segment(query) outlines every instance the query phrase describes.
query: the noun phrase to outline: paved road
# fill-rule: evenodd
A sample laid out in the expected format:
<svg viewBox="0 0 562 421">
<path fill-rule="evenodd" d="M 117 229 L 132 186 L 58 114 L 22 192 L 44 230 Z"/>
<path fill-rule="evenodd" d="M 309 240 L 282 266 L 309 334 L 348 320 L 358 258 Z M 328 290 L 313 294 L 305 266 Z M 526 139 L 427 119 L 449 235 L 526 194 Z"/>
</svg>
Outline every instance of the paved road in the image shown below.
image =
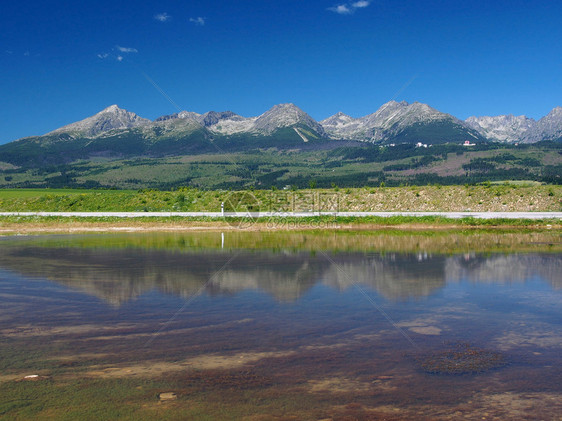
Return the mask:
<svg viewBox="0 0 562 421">
<path fill-rule="evenodd" d="M 266 212 L 238 213 L 226 212 L 223 214 L 220 212 L 0 212 L 0 216 L 44 216 L 67 217 L 106 217 L 129 218 L 152 217 L 206 217 L 211 218 L 234 217 L 262 218 L 275 217 L 296 217 L 298 218 L 316 216 L 361 217 L 367 217 L 371 216 L 378 217 L 408 216 L 415 217 L 436 216 L 454 219 L 466 218 L 487 219 L 562 219 L 562 212 L 336 212 L 302 212 L 288 213 Z"/>
</svg>

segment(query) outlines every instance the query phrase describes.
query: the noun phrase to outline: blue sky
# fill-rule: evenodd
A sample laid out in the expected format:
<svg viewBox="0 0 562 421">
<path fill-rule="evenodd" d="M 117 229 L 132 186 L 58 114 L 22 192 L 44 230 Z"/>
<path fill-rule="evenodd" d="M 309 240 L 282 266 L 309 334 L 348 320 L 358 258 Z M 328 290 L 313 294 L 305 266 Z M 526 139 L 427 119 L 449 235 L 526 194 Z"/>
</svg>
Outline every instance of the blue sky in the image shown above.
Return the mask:
<svg viewBox="0 0 562 421">
<path fill-rule="evenodd" d="M 5 0 L 0 15 L 0 96 L 0 144 L 24 136 L 41 134 L 93 114 L 113 103 L 150 119 L 182 109 L 199 112 L 229 110 L 247 116 L 258 115 L 277 103 L 293 102 L 319 121 L 339 111 L 357 117 L 369 114 L 391 99 L 423 102 L 463 119 L 473 115 L 524 114 L 538 119 L 562 102 L 562 1 L 431 1 L 381 0 L 377 1 L 287 0 L 225 0 L 205 1 L 167 0 L 155 2 L 111 1 L 60 1 L 50 0 L 19 2 Z"/>
</svg>

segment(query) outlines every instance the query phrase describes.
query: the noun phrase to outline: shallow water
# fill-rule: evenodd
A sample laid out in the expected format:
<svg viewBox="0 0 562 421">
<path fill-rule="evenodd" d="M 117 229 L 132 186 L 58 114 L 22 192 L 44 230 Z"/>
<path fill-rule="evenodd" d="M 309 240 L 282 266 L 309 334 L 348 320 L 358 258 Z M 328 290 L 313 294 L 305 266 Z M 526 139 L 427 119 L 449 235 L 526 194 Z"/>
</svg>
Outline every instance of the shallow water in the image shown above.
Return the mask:
<svg viewBox="0 0 562 421">
<path fill-rule="evenodd" d="M 216 419 L 216 403 L 233 418 L 269 419 L 559 419 L 562 412 L 562 259 L 556 234 L 509 236 L 496 233 L 479 237 L 402 235 L 358 233 L 327 237 L 309 234 L 269 236 L 246 234 L 242 237 L 214 234 L 127 236 L 34 237 L 2 239 L 0 255 L 0 327 L 2 359 L 0 381 L 6 391 L 26 375 L 37 373 L 52 384 L 101 379 L 155 379 L 159 382 L 145 398 L 147 404 L 158 404 L 158 411 L 199 410 L 188 417 Z M 458 370 L 439 369 L 443 357 L 459 352 Z M 174 391 L 178 399 L 169 403 L 158 403 L 158 392 Z M 489 355 L 499 356 L 499 364 L 487 364 Z M 5 410 L 4 415 L 16 415 L 18 405 Z M 432 361 L 434 368 L 428 371 L 426 361 Z M 447 242 L 459 245 L 446 249 Z"/>
</svg>

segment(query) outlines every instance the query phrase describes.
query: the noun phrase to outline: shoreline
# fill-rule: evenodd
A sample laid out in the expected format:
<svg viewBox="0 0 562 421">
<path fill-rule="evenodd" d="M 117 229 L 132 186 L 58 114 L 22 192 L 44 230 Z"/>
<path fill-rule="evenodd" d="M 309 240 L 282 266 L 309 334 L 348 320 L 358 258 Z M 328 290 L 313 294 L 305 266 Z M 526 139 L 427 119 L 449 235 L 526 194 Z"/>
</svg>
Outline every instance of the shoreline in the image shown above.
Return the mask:
<svg viewBox="0 0 562 421">
<path fill-rule="evenodd" d="M 0 216 L 0 236 L 48 234 L 127 233 L 160 232 L 260 232 L 329 231 L 419 231 L 474 231 L 479 230 L 506 231 L 510 230 L 521 231 L 562 231 L 562 220 L 558 218 L 552 219 L 488 219 L 398 216 L 392 217 L 339 217 L 335 218 L 319 217 L 283 218 L 269 218 L 264 220 L 247 218 L 197 218 L 159 217 L 130 218 L 118 217 L 104 217 L 4 216 Z"/>
</svg>

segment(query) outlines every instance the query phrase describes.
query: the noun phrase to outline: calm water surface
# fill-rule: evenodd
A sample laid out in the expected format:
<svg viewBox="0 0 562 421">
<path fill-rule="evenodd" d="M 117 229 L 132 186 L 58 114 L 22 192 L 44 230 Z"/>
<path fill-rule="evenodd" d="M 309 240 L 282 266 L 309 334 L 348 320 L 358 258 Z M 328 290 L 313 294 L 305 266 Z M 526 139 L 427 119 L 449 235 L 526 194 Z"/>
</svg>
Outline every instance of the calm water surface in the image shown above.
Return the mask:
<svg viewBox="0 0 562 421">
<path fill-rule="evenodd" d="M 29 418 L 56 414 L 66 403 L 49 402 L 36 409 L 28 400 L 27 387 L 46 394 L 67 386 L 89 388 L 119 384 L 124 398 L 92 398 L 90 406 L 111 405 L 112 399 L 129 411 L 115 416 L 134 419 L 156 413 L 160 418 L 216 419 L 562 419 L 562 259 L 559 236 L 503 236 L 496 234 L 468 238 L 351 234 L 320 237 L 316 235 L 270 236 L 209 233 L 185 235 L 75 236 L 11 238 L 0 241 L 1 416 Z M 161 392 L 174 392 L 177 399 L 162 403 L 158 397 Z M 39 381 L 20 381 L 25 375 L 39 374 Z"/>
</svg>

